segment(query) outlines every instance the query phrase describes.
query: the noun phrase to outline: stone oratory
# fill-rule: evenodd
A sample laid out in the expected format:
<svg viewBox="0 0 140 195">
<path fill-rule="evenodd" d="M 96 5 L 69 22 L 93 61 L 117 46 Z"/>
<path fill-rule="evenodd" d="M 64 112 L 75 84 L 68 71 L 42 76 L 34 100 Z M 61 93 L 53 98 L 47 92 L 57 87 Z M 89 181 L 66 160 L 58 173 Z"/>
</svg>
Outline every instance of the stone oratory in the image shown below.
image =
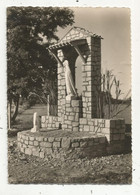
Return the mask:
<svg viewBox="0 0 140 195">
<path fill-rule="evenodd" d="M 123 119 L 104 119 L 98 118 L 97 111 L 97 107 L 98 103 L 97 94 L 101 89 L 101 43 L 102 37 L 92 33 L 82 28 L 76 27 L 72 27 L 68 32 L 60 41 L 52 45 L 47 48 L 57 61 L 58 65 L 57 67 L 58 91 L 58 116 L 40 116 L 36 113 L 34 114 L 33 127 L 31 130 L 18 133 L 18 144 L 20 151 L 30 155 L 39 156 L 44 158 L 50 155 L 56 157 L 62 157 L 66 148 L 70 151 L 74 151 L 77 153 L 76 157 L 80 155 L 82 157 L 89 155 L 91 157 L 99 156 L 109 154 L 120 153 L 124 151 L 125 137 L 125 123 Z M 76 71 L 76 61 L 79 56 L 81 63 L 80 65 L 81 71 L 80 75 Z M 79 80 L 81 83 L 81 94 L 77 94 L 79 93 L 76 87 Z"/>
<path fill-rule="evenodd" d="M 97 94 L 96 85 L 100 86 L 101 62 L 101 36 L 98 36 L 81 28 L 73 27 L 58 43 L 52 45 L 48 48 L 58 62 L 58 120 L 62 125 L 62 129 L 73 131 L 83 131 L 85 127 L 79 122 L 84 119 L 89 120 L 97 117 L 97 101 L 96 92 Z M 82 83 L 82 96 L 78 97 L 75 86 L 76 81 L 76 77 L 81 77 Z M 78 56 L 80 57 L 81 63 L 82 75 L 75 74 L 75 63 Z M 71 93 L 67 88 L 73 88 Z M 64 68 L 68 66 L 68 72 L 66 68 Z"/>
</svg>

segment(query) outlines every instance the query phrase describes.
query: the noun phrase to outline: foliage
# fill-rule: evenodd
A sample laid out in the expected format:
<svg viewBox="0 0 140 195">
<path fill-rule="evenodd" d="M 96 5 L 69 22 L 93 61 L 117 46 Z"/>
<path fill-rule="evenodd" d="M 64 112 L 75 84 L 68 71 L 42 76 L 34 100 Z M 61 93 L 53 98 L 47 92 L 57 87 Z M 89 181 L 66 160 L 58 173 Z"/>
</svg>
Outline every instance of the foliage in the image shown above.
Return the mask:
<svg viewBox="0 0 140 195">
<path fill-rule="evenodd" d="M 27 98 L 30 92 L 31 93 L 41 94 L 46 81 L 50 80 L 55 81 L 56 79 L 56 62 L 51 56 L 46 49 L 49 44 L 55 40 L 59 40 L 56 34 L 58 27 L 64 28 L 69 25 L 72 25 L 74 21 L 74 17 L 73 13 L 70 9 L 66 8 L 39 7 L 9 7 L 7 10 L 7 59 L 8 97 L 9 102 L 13 98 L 15 93 L 22 96 L 23 98 Z"/>
<path fill-rule="evenodd" d="M 97 85 L 96 87 L 97 93 L 97 100 L 98 104 L 97 107 L 98 113 L 97 114 L 99 118 L 114 118 L 120 113 L 125 110 L 125 109 L 131 105 L 131 99 L 129 96 L 131 91 L 129 90 L 124 99 L 122 100 L 121 101 L 120 97 L 122 94 L 120 87 L 120 82 L 116 77 L 113 73 L 112 71 L 106 70 L 106 72 L 105 73 L 101 75 L 101 86 Z M 114 92 L 114 96 L 113 98 L 113 94 Z M 98 83 L 100 83 L 99 81 Z"/>
</svg>

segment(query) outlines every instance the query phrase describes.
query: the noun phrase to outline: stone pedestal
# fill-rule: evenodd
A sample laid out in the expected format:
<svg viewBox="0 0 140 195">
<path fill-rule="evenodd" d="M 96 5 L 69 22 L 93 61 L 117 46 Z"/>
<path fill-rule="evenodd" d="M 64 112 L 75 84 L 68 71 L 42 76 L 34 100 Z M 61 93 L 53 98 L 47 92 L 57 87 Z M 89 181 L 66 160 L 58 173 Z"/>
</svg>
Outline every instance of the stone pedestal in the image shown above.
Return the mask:
<svg viewBox="0 0 140 195">
<path fill-rule="evenodd" d="M 77 98 L 77 97 L 69 95 L 66 96 L 66 101 L 76 100 Z"/>
<path fill-rule="evenodd" d="M 79 120 L 81 116 L 81 100 L 66 100 L 65 104 L 65 108 L 63 118 L 62 129 L 68 131 L 79 131 Z"/>
</svg>

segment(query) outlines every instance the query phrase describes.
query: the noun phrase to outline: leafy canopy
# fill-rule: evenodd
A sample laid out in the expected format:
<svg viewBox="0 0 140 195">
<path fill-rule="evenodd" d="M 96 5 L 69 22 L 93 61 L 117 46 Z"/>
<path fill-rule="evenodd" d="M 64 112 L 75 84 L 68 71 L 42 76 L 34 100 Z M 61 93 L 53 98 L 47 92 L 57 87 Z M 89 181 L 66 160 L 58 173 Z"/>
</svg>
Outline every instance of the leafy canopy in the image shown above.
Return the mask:
<svg viewBox="0 0 140 195">
<path fill-rule="evenodd" d="M 46 79 L 56 80 L 56 63 L 49 54 L 46 48 L 49 44 L 55 40 L 59 39 L 56 34 L 58 27 L 64 28 L 74 23 L 74 16 L 73 11 L 67 8 L 39 7 L 9 7 L 7 10 L 7 62 L 8 84 L 8 90 L 9 94 L 14 91 L 25 96 L 31 91 L 42 90 L 42 86 Z"/>
</svg>

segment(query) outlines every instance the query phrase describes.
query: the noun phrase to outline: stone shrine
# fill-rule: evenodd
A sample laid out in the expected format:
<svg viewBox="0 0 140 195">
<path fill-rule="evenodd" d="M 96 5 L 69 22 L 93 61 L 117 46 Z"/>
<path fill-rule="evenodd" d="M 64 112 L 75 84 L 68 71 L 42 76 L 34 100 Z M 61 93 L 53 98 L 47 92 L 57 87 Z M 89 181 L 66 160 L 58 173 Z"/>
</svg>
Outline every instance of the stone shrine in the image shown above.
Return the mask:
<svg viewBox="0 0 140 195">
<path fill-rule="evenodd" d="M 88 155 L 94 157 L 109 154 L 120 153 L 124 151 L 125 139 L 125 121 L 122 119 L 102 119 L 98 118 L 97 109 L 97 86 L 99 92 L 101 89 L 101 41 L 102 37 L 92 33 L 82 28 L 74 27 L 58 42 L 49 46 L 48 51 L 54 56 L 58 63 L 57 69 L 58 89 L 58 116 L 39 116 L 36 114 L 34 118 L 41 122 L 34 122 L 34 126 L 32 132 L 26 131 L 18 133 L 18 145 L 21 151 L 27 154 L 38 156 L 44 158 L 50 155 L 54 157 L 62 157 L 66 148 L 72 151 L 75 150 L 77 154 L 83 157 Z M 82 74 L 80 75 L 76 74 L 76 68 L 75 64 L 78 57 L 80 57 L 82 63 L 81 64 Z M 81 77 L 82 82 L 81 87 L 82 94 L 79 95 L 75 86 L 79 77 Z M 34 132 L 36 128 L 38 132 Z M 35 127 L 37 123 L 39 126 Z"/>
<path fill-rule="evenodd" d="M 58 63 L 58 117 L 54 120 L 60 123 L 56 123 L 56 129 L 61 123 L 63 129 L 70 131 L 88 131 L 90 126 L 83 126 L 83 121 L 89 121 L 84 125 L 90 124 L 91 118 L 97 118 L 97 100 L 96 95 L 97 91 L 96 89 L 96 85 L 100 86 L 101 64 L 101 37 L 91 33 L 82 28 L 74 27 L 56 44 L 50 46 L 49 51 L 53 54 L 56 59 Z M 75 96 L 74 96 L 67 100 L 66 87 L 65 74 L 63 64 L 61 60 L 64 58 L 67 58 L 74 82 L 75 84 L 76 76 L 82 76 L 82 95 L 81 99 Z M 80 56 L 82 63 L 81 65 L 82 69 L 82 75 L 75 75 L 75 63 L 78 56 Z M 42 119 L 42 127 L 49 127 L 50 125 L 49 120 L 44 117 Z M 54 128 L 54 126 L 51 127 Z"/>
</svg>

